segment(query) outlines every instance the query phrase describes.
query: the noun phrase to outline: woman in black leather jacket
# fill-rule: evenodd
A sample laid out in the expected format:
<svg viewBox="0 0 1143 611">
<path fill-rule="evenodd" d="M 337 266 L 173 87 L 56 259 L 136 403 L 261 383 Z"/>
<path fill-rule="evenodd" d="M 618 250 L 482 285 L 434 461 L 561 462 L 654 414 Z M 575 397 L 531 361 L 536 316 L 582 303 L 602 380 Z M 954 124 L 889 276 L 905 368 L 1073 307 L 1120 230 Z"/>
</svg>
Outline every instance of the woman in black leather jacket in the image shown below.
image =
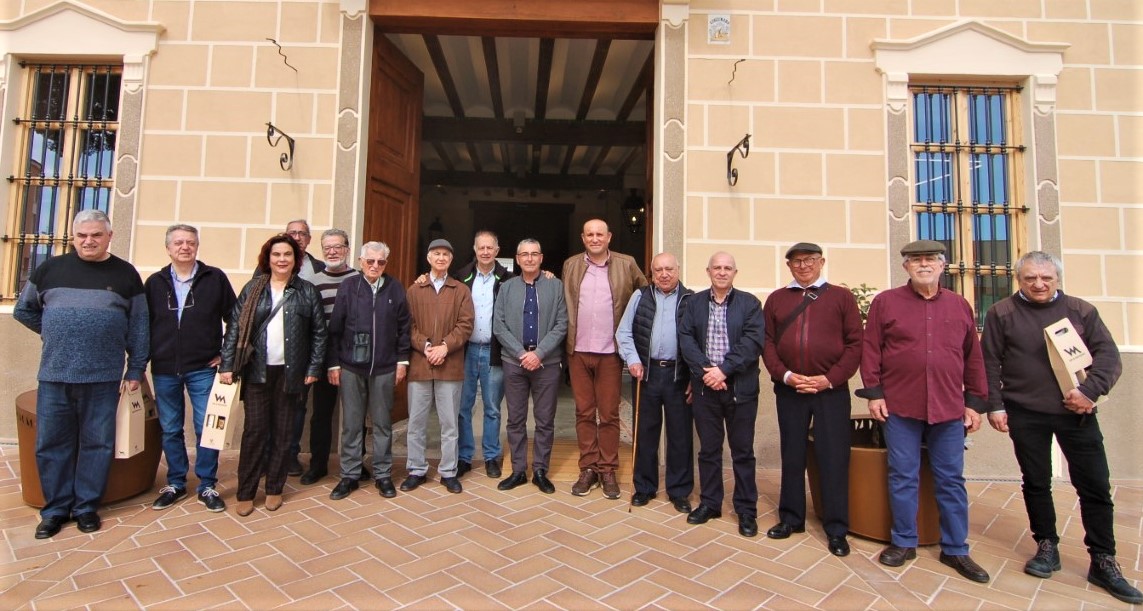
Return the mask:
<svg viewBox="0 0 1143 611">
<path fill-rule="evenodd" d="M 240 378 L 244 384 L 245 420 L 239 459 L 236 512 L 242 517 L 251 514 L 259 480 L 266 475 L 266 510 L 273 511 L 280 507 L 287 473 L 287 456 L 291 437 L 292 411 L 302 392 L 323 374 L 326 345 L 326 326 L 320 294 L 313 285 L 297 276 L 303 256 L 300 246 L 287 234 L 279 234 L 269 239 L 262 247 L 258 260 L 259 275 L 245 285 L 232 311 L 224 342 L 219 370 L 221 382 L 229 384 Z"/>
</svg>

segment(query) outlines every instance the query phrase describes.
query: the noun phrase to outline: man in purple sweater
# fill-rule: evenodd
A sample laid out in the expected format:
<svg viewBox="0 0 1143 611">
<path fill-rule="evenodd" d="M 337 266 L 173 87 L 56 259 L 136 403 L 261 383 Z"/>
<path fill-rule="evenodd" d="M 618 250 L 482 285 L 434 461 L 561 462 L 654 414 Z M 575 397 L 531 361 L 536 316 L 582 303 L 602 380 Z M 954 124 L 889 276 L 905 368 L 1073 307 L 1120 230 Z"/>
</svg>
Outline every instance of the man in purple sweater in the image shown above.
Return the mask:
<svg viewBox="0 0 1143 611">
<path fill-rule="evenodd" d="M 845 536 L 848 532 L 849 426 L 851 407 L 847 382 L 857 371 L 861 359 L 862 321 L 855 297 L 847 288 L 830 285 L 821 277 L 825 262 L 821 246 L 803 241 L 792 246 L 785 255 L 794 281 L 771 293 L 764 306 L 765 334 L 763 361 L 774 384 L 782 459 L 782 477 L 778 510 L 780 521 L 766 533 L 770 539 L 782 539 L 804 531 L 806 507 L 805 486 L 807 438 L 812 417 L 815 440 L 815 456 L 820 466 L 820 486 L 823 509 L 822 519 L 829 551 L 836 556 L 847 556 L 851 550 Z"/>
<path fill-rule="evenodd" d="M 1037 552 L 1024 566 L 1025 573 L 1046 579 L 1061 568 L 1051 483 L 1052 473 L 1051 442 L 1054 435 L 1066 459 L 1070 476 L 1079 498 L 1086 545 L 1091 558 L 1087 581 L 1104 588 L 1120 601 L 1143 604 L 1143 595 L 1124 578 L 1116 559 L 1109 471 L 1094 401 L 1111 390 L 1122 372 L 1119 350 L 1094 305 L 1058 290 L 1063 264 L 1050 254 L 1035 251 L 1024 254 L 1015 267 L 1020 291 L 990 307 L 986 316 L 982 346 L 989 387 L 989 422 L 994 429 L 1010 434 L 1023 479 L 1023 496 Z M 1065 317 L 1073 324 L 1094 360 L 1080 386 L 1065 393 L 1055 384 L 1043 329 Z"/>
</svg>

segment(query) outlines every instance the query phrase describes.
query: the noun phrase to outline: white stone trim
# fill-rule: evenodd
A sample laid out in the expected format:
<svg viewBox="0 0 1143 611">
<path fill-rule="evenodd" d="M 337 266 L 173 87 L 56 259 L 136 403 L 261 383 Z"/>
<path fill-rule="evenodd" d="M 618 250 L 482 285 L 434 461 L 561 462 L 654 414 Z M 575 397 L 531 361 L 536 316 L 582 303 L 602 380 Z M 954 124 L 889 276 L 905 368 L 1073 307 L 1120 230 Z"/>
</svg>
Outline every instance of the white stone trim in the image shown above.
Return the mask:
<svg viewBox="0 0 1143 611">
<path fill-rule="evenodd" d="M 71 0 L 60 1 L 13 20 L 0 21 L 0 58 L 9 54 L 27 54 L 61 56 L 73 55 L 86 56 L 144 57 L 156 52 L 160 34 L 166 29 L 157 22 L 128 22 Z"/>
</svg>

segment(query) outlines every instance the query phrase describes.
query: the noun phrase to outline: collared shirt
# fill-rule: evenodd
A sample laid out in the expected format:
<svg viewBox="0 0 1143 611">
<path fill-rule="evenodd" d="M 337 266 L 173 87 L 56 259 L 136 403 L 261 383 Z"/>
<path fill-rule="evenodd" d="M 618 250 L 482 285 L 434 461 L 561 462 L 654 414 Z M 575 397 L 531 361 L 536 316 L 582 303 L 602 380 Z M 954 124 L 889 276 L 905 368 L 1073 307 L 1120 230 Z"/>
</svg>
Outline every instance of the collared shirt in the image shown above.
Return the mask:
<svg viewBox="0 0 1143 611">
<path fill-rule="evenodd" d="M 487 273 L 481 272 L 478 267 L 474 267 L 474 275 L 471 290 L 475 313 L 474 330 L 468 341 L 482 344 L 489 343 L 492 338 L 492 322 L 494 306 L 494 288 L 496 279 L 494 275 L 495 267 Z"/>
<path fill-rule="evenodd" d="M 177 319 L 181 324 L 181 318 L 184 310 L 187 306 L 188 295 L 190 295 L 194 278 L 199 270 L 199 266 L 196 260 L 190 275 L 186 280 L 179 279 L 173 264 L 171 267 L 171 275 L 175 296 L 177 303 Z M 193 296 L 190 302 L 190 307 L 194 307 Z"/>
<path fill-rule="evenodd" d="M 1017 295 L 1026 302 L 1030 303 L 1034 303 L 1025 295 L 1024 295 L 1022 291 L 1017 291 Z M 1060 290 L 1057 290 L 1049 301 L 1049 303 L 1056 301 L 1060 294 Z"/>
<path fill-rule="evenodd" d="M 585 253 L 586 269 L 579 291 L 575 348 L 577 352 L 598 353 L 616 353 L 616 346 L 614 336 L 615 323 L 613 310 L 614 306 L 608 274 L 610 257 L 601 265 L 594 263 Z"/>
<path fill-rule="evenodd" d="M 448 277 L 447 272 L 438 278 L 431 271 L 429 274 L 429 279 L 437 294 L 439 294 L 446 282 Z"/>
<path fill-rule="evenodd" d="M 935 424 L 963 417 L 965 405 L 981 412 L 986 407 L 987 385 L 981 349 L 972 310 L 963 297 L 943 288 L 932 299 L 927 299 L 907 285 L 878 294 L 871 305 L 863 342 L 861 375 L 865 387 L 860 396 L 868 398 L 883 398 L 890 413 Z"/>
<path fill-rule="evenodd" d="M 656 304 L 648 355 L 651 360 L 675 360 L 678 355 L 676 317 L 681 284 L 677 284 L 670 293 L 664 293 L 654 286 L 650 288 Z M 640 289 L 635 291 L 626 308 L 616 333 L 616 338 L 619 354 L 627 365 L 639 364 L 640 360 L 635 346 L 632 325 L 644 292 Z"/>
<path fill-rule="evenodd" d="M 706 349 L 706 355 L 711 365 L 718 366 L 724 361 L 726 355 L 730 350 L 727 322 L 727 315 L 729 300 L 729 294 L 719 304 L 715 299 L 714 292 L 711 291 L 709 304 Z"/>
<path fill-rule="evenodd" d="M 525 282 L 525 295 L 523 307 L 523 321 L 522 343 L 525 347 L 538 345 L 538 335 L 539 313 L 537 290 L 534 282 L 530 283 Z"/>
<path fill-rule="evenodd" d="M 376 282 L 369 282 L 367 278 L 362 275 L 368 285 L 371 289 L 374 297 L 383 286 L 384 280 L 384 275 L 379 276 Z"/>
</svg>

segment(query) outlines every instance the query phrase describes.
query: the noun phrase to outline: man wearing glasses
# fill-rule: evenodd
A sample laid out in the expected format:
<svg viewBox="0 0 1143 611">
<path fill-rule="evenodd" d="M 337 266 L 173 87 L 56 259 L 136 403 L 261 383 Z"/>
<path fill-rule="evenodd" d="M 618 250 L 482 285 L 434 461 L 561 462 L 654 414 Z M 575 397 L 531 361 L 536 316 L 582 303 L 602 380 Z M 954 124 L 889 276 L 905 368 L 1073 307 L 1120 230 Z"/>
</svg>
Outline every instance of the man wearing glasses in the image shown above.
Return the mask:
<svg viewBox="0 0 1143 611">
<path fill-rule="evenodd" d="M 364 453 L 363 428 L 366 411 L 373 423 L 373 462 L 376 487 L 382 497 L 391 498 L 397 495 L 391 477 L 391 410 L 395 385 L 405 379 L 410 357 L 410 316 L 404 287 L 385 272 L 390 249 L 385 243 L 369 242 L 362 246 L 360 261 L 362 272 L 348 277 L 339 287 L 329 321 L 330 347 L 328 380 L 342 391 L 342 411 L 340 463 L 340 480 L 331 493 L 331 500 L 345 499 L 357 487 L 360 480 L 368 476 L 361 459 Z"/>
<path fill-rule="evenodd" d="M 313 385 L 312 413 L 310 420 L 310 445 L 311 458 L 308 470 L 301 476 L 300 483 L 304 485 L 314 484 L 327 475 L 332 439 L 332 422 L 338 396 L 338 388 L 325 379 L 320 378 Z M 325 268 L 312 276 L 310 280 L 320 293 L 327 324 L 334 306 L 339 287 L 345 280 L 359 273 L 347 264 L 349 252 L 349 237 L 345 231 L 335 228 L 326 230 L 322 233 L 321 244 Z M 329 350 L 331 358 L 336 349 L 331 342 Z M 297 433 L 301 431 L 302 425 L 296 422 Z M 369 478 L 368 471 L 362 471 L 362 477 Z"/>
<path fill-rule="evenodd" d="M 236 300 L 235 293 L 225 273 L 198 260 L 199 236 L 197 228 L 181 223 L 167 228 L 165 243 L 171 263 L 150 276 L 144 285 L 149 308 L 151 368 L 162 435 L 162 447 L 168 464 L 167 483 L 151 506 L 155 510 L 167 509 L 187 495 L 188 456 L 184 434 L 185 412 L 184 390 L 191 400 L 196 446 L 194 470 L 198 480 L 196 499 L 212 512 L 225 511 L 225 504 L 216 489 L 219 451 L 199 445 L 209 396 L 220 359 L 223 329 Z"/>
<path fill-rule="evenodd" d="M 770 539 L 786 539 L 793 533 L 804 533 L 806 508 L 805 483 L 807 439 L 812 419 L 815 456 L 819 465 L 823 512 L 822 519 L 829 551 L 836 556 L 846 556 L 851 552 L 846 537 L 848 530 L 848 493 L 850 441 L 849 424 L 851 410 L 848 381 L 858 370 L 861 356 L 862 321 L 855 297 L 848 289 L 828 284 L 822 276 L 825 260 L 819 245 L 802 241 L 790 247 L 785 255 L 793 280 L 784 288 L 771 292 L 764 305 L 765 337 L 763 360 L 773 382 L 776 399 L 782 462 L 782 476 L 778 510 L 780 522 L 766 532 Z"/>
</svg>

